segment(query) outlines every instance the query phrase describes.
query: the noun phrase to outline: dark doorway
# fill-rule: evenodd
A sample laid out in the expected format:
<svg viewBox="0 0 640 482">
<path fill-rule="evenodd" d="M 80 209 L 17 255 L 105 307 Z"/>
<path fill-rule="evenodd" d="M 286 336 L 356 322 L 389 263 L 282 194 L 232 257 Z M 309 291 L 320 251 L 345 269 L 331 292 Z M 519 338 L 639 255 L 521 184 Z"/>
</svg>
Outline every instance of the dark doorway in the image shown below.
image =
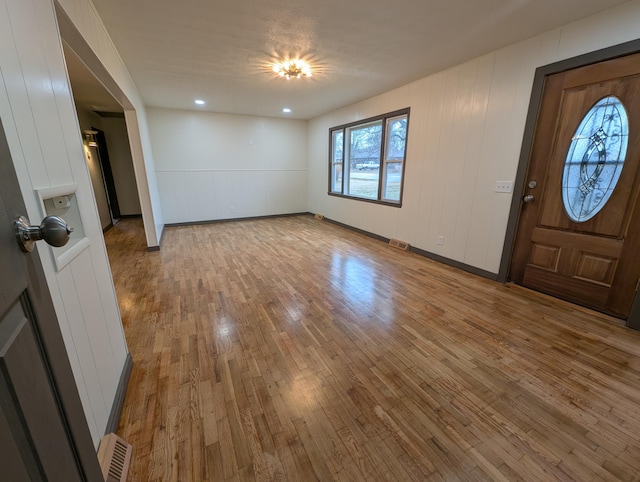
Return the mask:
<svg viewBox="0 0 640 482">
<path fill-rule="evenodd" d="M 96 127 L 92 126 L 92 130 L 96 131 L 95 135 L 97 144 L 98 157 L 102 170 L 104 182 L 111 214 L 111 218 L 114 222 L 121 217 L 120 207 L 119 206 L 114 178 L 108 151 L 106 139 L 104 131 Z"/>
</svg>

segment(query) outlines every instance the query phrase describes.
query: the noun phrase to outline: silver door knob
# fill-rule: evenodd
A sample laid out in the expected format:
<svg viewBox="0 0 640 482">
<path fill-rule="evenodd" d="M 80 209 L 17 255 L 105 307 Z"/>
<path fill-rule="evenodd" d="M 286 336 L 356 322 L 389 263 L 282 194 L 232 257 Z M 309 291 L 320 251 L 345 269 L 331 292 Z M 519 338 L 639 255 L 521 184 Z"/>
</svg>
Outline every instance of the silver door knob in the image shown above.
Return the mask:
<svg viewBox="0 0 640 482">
<path fill-rule="evenodd" d="M 22 250 L 26 252 L 32 252 L 36 240 L 43 240 L 53 247 L 61 247 L 67 244 L 70 235 L 73 230 L 63 219 L 57 216 L 48 216 L 44 218 L 40 226 L 30 225 L 28 218 L 22 216 L 15 220 L 18 242 Z"/>
<path fill-rule="evenodd" d="M 535 201 L 535 197 L 532 195 L 526 195 L 523 197 L 523 201 L 526 203 L 531 203 Z"/>
</svg>

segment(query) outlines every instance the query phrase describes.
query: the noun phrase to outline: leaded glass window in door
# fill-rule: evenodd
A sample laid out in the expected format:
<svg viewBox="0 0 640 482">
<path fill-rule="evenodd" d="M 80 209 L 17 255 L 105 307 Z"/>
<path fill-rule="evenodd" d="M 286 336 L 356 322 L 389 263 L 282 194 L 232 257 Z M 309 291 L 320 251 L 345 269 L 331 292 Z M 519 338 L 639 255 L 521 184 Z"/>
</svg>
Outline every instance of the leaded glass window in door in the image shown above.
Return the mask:
<svg viewBox="0 0 640 482">
<path fill-rule="evenodd" d="M 612 195 L 620 176 L 626 156 L 628 141 L 628 119 L 625 107 L 616 96 L 608 96 L 600 100 L 589 110 L 580 123 L 572 139 L 565 162 L 562 184 L 563 203 L 568 216 L 575 222 L 584 222 L 594 217 L 606 204 Z"/>
</svg>

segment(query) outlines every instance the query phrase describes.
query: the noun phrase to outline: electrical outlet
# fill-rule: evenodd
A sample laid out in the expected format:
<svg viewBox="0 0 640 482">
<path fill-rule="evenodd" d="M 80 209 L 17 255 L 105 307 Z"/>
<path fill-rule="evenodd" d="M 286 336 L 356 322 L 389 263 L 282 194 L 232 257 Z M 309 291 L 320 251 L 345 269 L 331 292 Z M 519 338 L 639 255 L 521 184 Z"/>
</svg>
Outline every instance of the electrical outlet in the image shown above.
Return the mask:
<svg viewBox="0 0 640 482">
<path fill-rule="evenodd" d="M 231 214 L 233 214 L 235 212 L 235 208 L 234 207 L 230 207 L 229 209 Z"/>
<path fill-rule="evenodd" d="M 515 184 L 511 181 L 496 181 L 495 188 L 495 192 L 500 193 L 509 193 L 513 192 L 513 184 Z"/>
<path fill-rule="evenodd" d="M 442 246 L 444 245 L 444 237 L 443 235 L 439 235 L 437 238 L 437 245 Z"/>
</svg>

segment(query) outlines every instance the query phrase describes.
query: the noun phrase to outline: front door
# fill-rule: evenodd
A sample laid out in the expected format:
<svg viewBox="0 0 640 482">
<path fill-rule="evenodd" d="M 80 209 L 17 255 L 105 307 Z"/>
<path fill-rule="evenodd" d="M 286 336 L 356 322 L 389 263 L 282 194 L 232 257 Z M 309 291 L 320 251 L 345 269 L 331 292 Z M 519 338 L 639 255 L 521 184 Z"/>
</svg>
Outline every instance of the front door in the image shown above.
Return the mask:
<svg viewBox="0 0 640 482">
<path fill-rule="evenodd" d="M 529 161 L 529 166 L 509 279 L 528 287 L 623 318 L 628 316 L 635 296 L 640 276 L 640 209 L 636 209 L 640 187 L 639 177 L 640 155 L 640 53 L 552 75 L 546 78 Z"/>
<path fill-rule="evenodd" d="M 18 216 L 26 213 L 1 123 L 0 125 L 0 419 L 0 479 L 8 481 L 93 481 L 103 480 L 68 360 L 67 355 L 37 252 L 25 253 L 20 250 L 16 239 L 14 221 Z"/>
</svg>

